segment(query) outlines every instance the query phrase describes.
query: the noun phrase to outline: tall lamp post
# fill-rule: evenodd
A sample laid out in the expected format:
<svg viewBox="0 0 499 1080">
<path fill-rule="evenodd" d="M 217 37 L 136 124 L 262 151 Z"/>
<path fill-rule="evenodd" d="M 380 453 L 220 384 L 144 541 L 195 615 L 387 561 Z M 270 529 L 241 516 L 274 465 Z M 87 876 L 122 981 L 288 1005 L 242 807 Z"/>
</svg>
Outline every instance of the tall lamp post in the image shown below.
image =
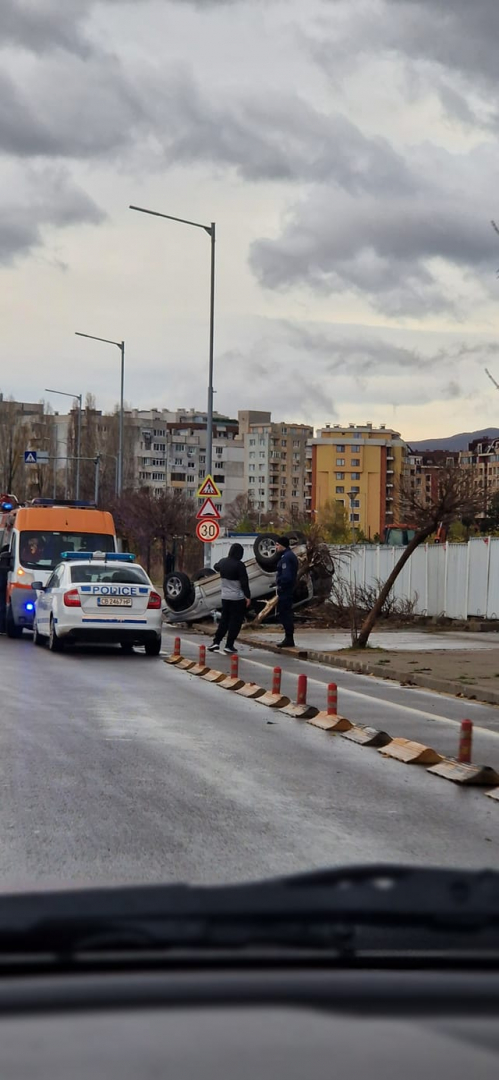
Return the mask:
<svg viewBox="0 0 499 1080">
<path fill-rule="evenodd" d="M 214 348 L 214 313 L 215 291 L 215 258 L 216 224 L 212 221 L 210 225 L 176 217 L 130 204 L 130 209 L 143 213 L 192 226 L 203 230 L 210 236 L 211 242 L 210 306 L 209 347 L 208 399 L 207 406 L 207 436 L 206 469 L 207 475 L 211 475 L 213 466 L 213 372 Z"/>
<path fill-rule="evenodd" d="M 77 395 L 52 389 L 45 388 L 45 392 L 66 396 L 78 401 L 77 441 L 76 456 L 76 490 L 75 497 L 78 501 L 80 494 L 80 466 L 81 444 L 81 429 L 82 407 L 82 395 L 81 393 Z"/>
<path fill-rule="evenodd" d="M 121 496 L 123 487 L 123 458 L 124 436 L 124 376 L 125 354 L 125 341 L 120 342 L 80 332 L 75 332 L 75 335 L 110 344 L 115 346 L 120 350 L 121 356 L 120 398 L 119 433 L 118 464 L 116 483 L 117 496 Z"/>
</svg>

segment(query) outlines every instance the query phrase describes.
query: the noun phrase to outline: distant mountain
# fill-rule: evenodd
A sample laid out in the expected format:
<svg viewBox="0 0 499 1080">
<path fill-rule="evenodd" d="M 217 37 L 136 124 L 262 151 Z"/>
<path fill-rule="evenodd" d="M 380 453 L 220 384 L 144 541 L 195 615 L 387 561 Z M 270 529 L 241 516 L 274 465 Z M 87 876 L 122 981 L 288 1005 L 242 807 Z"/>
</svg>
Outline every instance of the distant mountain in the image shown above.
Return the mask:
<svg viewBox="0 0 499 1080">
<path fill-rule="evenodd" d="M 418 451 L 431 450 L 448 450 L 457 451 L 467 449 L 470 442 L 481 437 L 486 437 L 495 438 L 499 437 L 499 428 L 491 427 L 471 432 L 466 432 L 443 438 L 439 438 L 413 441 L 407 440 L 408 445 L 413 449 Z"/>
</svg>

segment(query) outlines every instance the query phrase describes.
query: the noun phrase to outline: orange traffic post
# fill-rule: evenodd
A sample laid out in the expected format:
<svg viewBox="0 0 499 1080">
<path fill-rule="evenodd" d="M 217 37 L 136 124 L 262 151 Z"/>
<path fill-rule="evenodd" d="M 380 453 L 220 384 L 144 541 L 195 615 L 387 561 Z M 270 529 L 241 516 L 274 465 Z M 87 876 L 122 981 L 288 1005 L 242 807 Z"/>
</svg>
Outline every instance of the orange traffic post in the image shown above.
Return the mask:
<svg viewBox="0 0 499 1080">
<path fill-rule="evenodd" d="M 327 690 L 327 716 L 337 716 L 337 684 L 333 683 L 329 683 Z"/>
<path fill-rule="evenodd" d="M 298 675 L 297 696 L 296 704 L 301 705 L 306 705 L 307 689 L 307 676 L 303 674 Z"/>
<path fill-rule="evenodd" d="M 181 654 L 181 641 L 180 637 L 175 637 L 174 644 L 174 650 L 173 655 L 177 656 Z"/>
<path fill-rule="evenodd" d="M 280 694 L 281 690 L 281 683 L 282 669 L 279 667 L 274 667 L 273 671 L 272 690 L 272 694 Z"/>
<path fill-rule="evenodd" d="M 199 661 L 198 661 L 200 665 L 204 665 L 206 662 L 206 646 L 204 645 L 200 645 L 199 648 Z"/>
<path fill-rule="evenodd" d="M 233 654 L 231 657 L 231 678 L 238 678 L 238 659 L 239 659 L 237 654 Z"/>
<path fill-rule="evenodd" d="M 471 763 L 472 753 L 472 740 L 473 724 L 471 720 L 466 719 L 461 722 L 461 728 L 459 745 L 458 760 L 461 763 L 467 764 Z"/>
</svg>

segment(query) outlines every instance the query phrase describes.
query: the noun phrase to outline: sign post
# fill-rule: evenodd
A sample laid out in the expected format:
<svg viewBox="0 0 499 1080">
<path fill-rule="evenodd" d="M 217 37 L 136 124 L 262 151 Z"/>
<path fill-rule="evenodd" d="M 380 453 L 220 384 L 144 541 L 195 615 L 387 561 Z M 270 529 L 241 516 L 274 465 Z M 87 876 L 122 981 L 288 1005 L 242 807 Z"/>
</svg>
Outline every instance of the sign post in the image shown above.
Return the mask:
<svg viewBox="0 0 499 1080">
<path fill-rule="evenodd" d="M 221 516 L 219 510 L 212 500 L 216 498 L 221 498 L 221 493 L 212 476 L 208 475 L 197 491 L 197 497 L 204 500 L 197 515 L 198 523 L 196 530 L 196 535 L 205 545 L 204 566 L 211 567 L 211 544 L 220 534 L 219 520 Z"/>
</svg>

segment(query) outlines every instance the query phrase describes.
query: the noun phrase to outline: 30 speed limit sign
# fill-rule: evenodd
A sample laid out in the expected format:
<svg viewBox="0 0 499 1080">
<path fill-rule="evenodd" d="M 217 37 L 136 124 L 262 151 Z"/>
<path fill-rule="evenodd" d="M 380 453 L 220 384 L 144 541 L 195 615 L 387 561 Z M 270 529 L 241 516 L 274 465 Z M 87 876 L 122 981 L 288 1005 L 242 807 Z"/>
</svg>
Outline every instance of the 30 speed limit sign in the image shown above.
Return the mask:
<svg viewBox="0 0 499 1080">
<path fill-rule="evenodd" d="M 220 527 L 218 521 L 213 519 L 205 519 L 199 521 L 196 528 L 196 535 L 203 543 L 210 543 L 216 540 L 220 534 Z"/>
</svg>

